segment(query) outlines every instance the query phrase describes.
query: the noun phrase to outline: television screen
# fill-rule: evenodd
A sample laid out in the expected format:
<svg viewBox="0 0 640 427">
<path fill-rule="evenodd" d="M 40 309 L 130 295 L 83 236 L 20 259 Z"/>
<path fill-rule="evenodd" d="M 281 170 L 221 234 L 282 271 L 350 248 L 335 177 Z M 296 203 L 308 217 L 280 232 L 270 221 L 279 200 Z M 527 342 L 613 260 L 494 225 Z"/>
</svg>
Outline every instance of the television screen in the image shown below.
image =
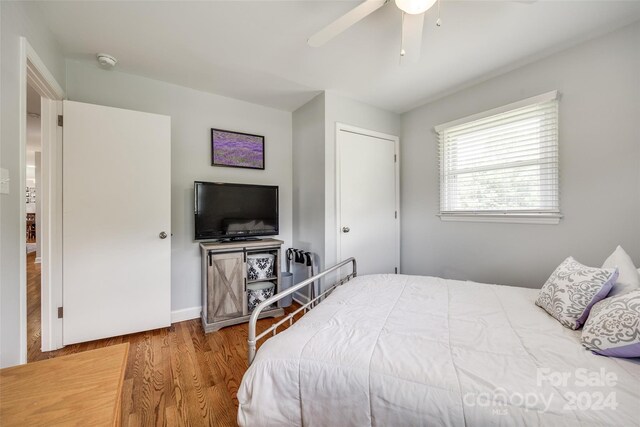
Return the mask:
<svg viewBox="0 0 640 427">
<path fill-rule="evenodd" d="M 279 231 L 278 212 L 278 186 L 272 186 L 201 182 L 194 182 L 195 196 L 195 240 L 239 238 L 273 235 L 277 235 Z"/>
</svg>

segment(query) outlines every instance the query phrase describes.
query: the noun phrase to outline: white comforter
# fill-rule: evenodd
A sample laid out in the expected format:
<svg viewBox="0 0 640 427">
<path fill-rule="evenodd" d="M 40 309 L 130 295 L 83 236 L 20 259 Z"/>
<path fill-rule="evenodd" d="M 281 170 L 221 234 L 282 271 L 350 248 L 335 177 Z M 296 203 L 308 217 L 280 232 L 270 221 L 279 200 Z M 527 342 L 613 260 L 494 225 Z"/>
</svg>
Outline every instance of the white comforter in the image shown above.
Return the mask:
<svg viewBox="0 0 640 427">
<path fill-rule="evenodd" d="M 625 426 L 640 425 L 640 361 L 599 357 L 581 347 L 578 332 L 565 328 L 534 304 L 537 290 L 404 275 L 374 275 L 359 277 L 344 285 L 290 328 L 265 343 L 243 379 L 238 394 L 239 407 L 238 422 L 244 426 L 304 425 L 309 426 L 402 426 L 425 425 L 468 426 L 511 425 L 596 425 Z"/>
</svg>

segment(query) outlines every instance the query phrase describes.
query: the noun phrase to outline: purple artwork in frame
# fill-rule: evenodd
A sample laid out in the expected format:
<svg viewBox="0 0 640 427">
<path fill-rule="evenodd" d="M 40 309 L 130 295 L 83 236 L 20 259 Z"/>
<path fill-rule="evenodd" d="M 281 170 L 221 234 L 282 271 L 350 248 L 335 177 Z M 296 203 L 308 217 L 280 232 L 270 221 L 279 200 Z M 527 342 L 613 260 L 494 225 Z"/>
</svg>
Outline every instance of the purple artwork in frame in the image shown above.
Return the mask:
<svg viewBox="0 0 640 427">
<path fill-rule="evenodd" d="M 258 169 L 265 170 L 264 144 L 264 136 L 250 134 L 217 129 L 211 128 L 211 135 L 212 157 L 212 166 L 220 166 Z"/>
</svg>

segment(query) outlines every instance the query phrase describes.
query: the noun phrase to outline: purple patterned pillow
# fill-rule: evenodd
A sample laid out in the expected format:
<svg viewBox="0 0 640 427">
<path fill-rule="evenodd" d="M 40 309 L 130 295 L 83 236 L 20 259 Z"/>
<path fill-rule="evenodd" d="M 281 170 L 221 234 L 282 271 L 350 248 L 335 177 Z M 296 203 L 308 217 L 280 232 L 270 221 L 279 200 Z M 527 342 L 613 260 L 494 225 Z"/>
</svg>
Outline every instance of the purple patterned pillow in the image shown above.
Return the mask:
<svg viewBox="0 0 640 427">
<path fill-rule="evenodd" d="M 569 256 L 551 275 L 540 291 L 536 304 L 545 310 L 564 326 L 576 330 L 586 321 L 592 306 L 607 296 L 616 281 L 618 274 L 618 269 L 606 269 L 586 267 Z"/>
<path fill-rule="evenodd" d="M 640 357 L 640 288 L 621 295 L 608 298 L 594 305 L 584 327 L 582 334 L 582 345 L 594 352 L 606 356 L 621 357 L 625 358 Z"/>
</svg>

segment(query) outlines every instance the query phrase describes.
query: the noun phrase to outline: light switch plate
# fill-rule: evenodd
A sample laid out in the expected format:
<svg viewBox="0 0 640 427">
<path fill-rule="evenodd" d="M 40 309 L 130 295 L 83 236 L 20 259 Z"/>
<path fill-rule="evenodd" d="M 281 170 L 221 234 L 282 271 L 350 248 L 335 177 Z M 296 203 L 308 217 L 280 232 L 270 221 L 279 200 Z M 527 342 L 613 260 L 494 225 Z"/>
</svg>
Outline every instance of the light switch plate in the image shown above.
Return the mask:
<svg viewBox="0 0 640 427">
<path fill-rule="evenodd" d="M 9 194 L 9 173 L 8 169 L 2 168 L 0 168 L 0 194 Z"/>
</svg>

